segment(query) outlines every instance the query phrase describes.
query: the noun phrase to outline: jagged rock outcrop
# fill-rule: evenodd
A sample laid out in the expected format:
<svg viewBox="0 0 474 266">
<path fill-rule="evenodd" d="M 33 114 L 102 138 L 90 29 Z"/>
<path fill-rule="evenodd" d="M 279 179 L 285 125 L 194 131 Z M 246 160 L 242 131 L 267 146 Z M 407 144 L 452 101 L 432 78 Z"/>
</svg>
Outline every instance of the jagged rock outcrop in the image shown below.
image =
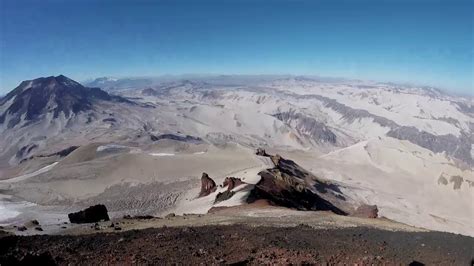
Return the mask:
<svg viewBox="0 0 474 266">
<path fill-rule="evenodd" d="M 266 153 L 265 149 L 261 148 L 257 148 L 256 153 L 256 155 L 261 156 L 266 156 L 264 157 L 270 156 Z"/>
<path fill-rule="evenodd" d="M 174 140 L 184 142 L 198 143 L 203 141 L 202 140 L 200 137 L 197 137 L 189 135 L 168 134 L 167 134 L 163 134 L 158 136 L 152 135 L 150 135 L 151 140 L 154 141 L 165 140 L 163 139 Z"/>
<path fill-rule="evenodd" d="M 209 176 L 207 173 L 203 173 L 201 179 L 201 190 L 199 194 L 199 197 L 203 197 L 208 195 L 211 193 L 216 191 L 216 185 L 215 181 L 211 178 Z"/>
<path fill-rule="evenodd" d="M 287 160 L 278 155 L 271 156 L 272 161 L 275 165 L 275 168 L 268 169 L 259 173 L 261 180 L 254 186 L 246 202 L 251 203 L 257 200 L 264 199 L 268 200 L 276 205 L 303 210 L 327 210 L 342 215 L 347 215 L 353 210 L 351 206 L 345 199 L 337 185 L 327 181 L 321 180 L 302 168 L 291 160 Z"/>
<path fill-rule="evenodd" d="M 235 193 L 235 192 L 231 190 L 238 186 L 245 184 L 247 184 L 240 179 L 241 178 L 230 177 L 226 177 L 222 185 L 222 187 L 227 187 L 227 190 L 223 192 L 219 192 L 216 196 L 214 203 L 214 204 L 230 199 Z M 203 192 L 203 189 L 201 189 L 201 192 Z M 204 184 L 203 182 L 203 186 L 204 188 Z M 215 191 L 215 187 L 213 191 Z"/>
<path fill-rule="evenodd" d="M 226 177 L 224 181 L 222 186 L 225 187 L 227 187 L 228 192 L 236 187 L 246 183 L 241 180 L 240 178 L 230 177 Z"/>
<path fill-rule="evenodd" d="M 364 204 L 360 206 L 359 206 L 352 215 L 352 216 L 364 218 L 377 218 L 378 216 L 378 209 L 376 205 L 370 205 Z"/>
<path fill-rule="evenodd" d="M 54 153 L 46 154 L 35 155 L 21 160 L 20 163 L 36 158 L 49 157 L 55 156 L 59 156 L 61 158 L 65 157 L 80 147 L 78 146 L 71 146 L 69 147 Z M 21 155 L 17 155 L 18 158 L 20 158 L 23 156 Z M 29 153 L 30 151 L 26 152 Z"/>
<path fill-rule="evenodd" d="M 68 214 L 68 217 L 71 223 L 93 223 L 101 221 L 107 221 L 111 220 L 109 218 L 107 209 L 105 205 L 99 204 L 100 205 L 95 205 L 78 212 Z"/>
<path fill-rule="evenodd" d="M 281 158 L 281 156 L 277 154 L 275 155 L 269 155 L 269 156 L 271 160 L 275 166 L 278 166 Z"/>
</svg>

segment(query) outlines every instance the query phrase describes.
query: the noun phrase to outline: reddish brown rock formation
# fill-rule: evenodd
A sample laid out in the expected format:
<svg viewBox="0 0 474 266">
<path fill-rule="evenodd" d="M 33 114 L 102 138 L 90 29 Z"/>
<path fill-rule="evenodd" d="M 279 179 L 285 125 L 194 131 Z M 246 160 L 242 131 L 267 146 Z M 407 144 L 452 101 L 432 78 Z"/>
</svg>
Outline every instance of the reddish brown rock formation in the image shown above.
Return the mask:
<svg viewBox="0 0 474 266">
<path fill-rule="evenodd" d="M 207 173 L 203 173 L 201 179 L 201 190 L 199 194 L 199 197 L 203 197 L 208 195 L 213 192 L 216 191 L 216 184 L 213 179 L 210 178 Z"/>
<path fill-rule="evenodd" d="M 352 215 L 356 217 L 367 218 L 377 218 L 378 216 L 378 209 L 376 205 L 368 205 L 364 204 L 364 205 L 359 206 L 356 210 Z"/>
<path fill-rule="evenodd" d="M 226 177 L 223 183 L 223 187 L 226 187 L 227 185 L 227 190 L 229 191 L 238 186 L 246 183 L 241 180 L 240 178 L 230 177 Z"/>
</svg>

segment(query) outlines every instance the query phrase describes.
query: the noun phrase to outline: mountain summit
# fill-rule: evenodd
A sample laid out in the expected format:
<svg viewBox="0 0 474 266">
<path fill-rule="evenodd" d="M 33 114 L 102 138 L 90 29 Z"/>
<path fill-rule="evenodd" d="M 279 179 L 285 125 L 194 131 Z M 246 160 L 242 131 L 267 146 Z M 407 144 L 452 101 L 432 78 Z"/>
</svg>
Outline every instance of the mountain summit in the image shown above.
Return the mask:
<svg viewBox="0 0 474 266">
<path fill-rule="evenodd" d="M 67 119 L 78 112 L 92 109 L 93 102 L 98 100 L 109 101 L 126 101 L 125 99 L 116 96 L 112 96 L 98 88 L 90 88 L 82 86 L 81 84 L 63 75 L 55 76 L 45 77 L 24 81 L 17 87 L 0 100 L 0 124 L 6 123 L 8 128 L 12 128 L 18 124 L 23 120 L 30 121 L 35 120 L 51 112 L 56 119 L 62 111 Z"/>
</svg>

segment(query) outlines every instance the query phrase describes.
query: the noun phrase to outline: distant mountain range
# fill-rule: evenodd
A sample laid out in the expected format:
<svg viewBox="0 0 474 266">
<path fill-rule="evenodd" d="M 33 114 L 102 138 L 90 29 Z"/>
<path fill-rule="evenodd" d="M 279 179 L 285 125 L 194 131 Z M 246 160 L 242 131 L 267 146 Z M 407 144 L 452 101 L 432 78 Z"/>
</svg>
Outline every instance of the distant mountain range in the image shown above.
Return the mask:
<svg viewBox="0 0 474 266">
<path fill-rule="evenodd" d="M 446 95 L 437 90 L 426 88 L 401 87 L 396 85 L 333 79 L 329 80 L 303 77 L 271 76 L 214 76 L 207 79 L 203 77 L 192 79 L 170 81 L 173 77 L 168 77 L 165 81 L 149 78 L 125 79 L 99 78 L 89 83 L 87 88 L 63 75 L 55 77 L 48 77 L 25 81 L 0 100 L 0 122 L 5 130 L 14 131 L 17 125 L 24 127 L 45 118 L 56 119 L 60 116 L 67 120 L 88 113 L 87 121 L 91 121 L 92 117 L 99 117 L 97 105 L 101 102 L 118 103 L 128 103 L 127 108 L 142 114 L 143 127 L 150 129 L 161 115 L 155 113 L 150 121 L 146 111 L 139 109 L 148 104 L 150 108 L 163 101 L 199 100 L 186 117 L 195 116 L 203 103 L 243 106 L 242 98 L 252 102 L 256 96 L 258 109 L 254 112 L 269 115 L 264 118 L 274 120 L 294 132 L 298 145 L 309 145 L 342 147 L 373 136 L 388 136 L 409 141 L 437 153 L 441 152 L 472 165 L 473 159 L 471 146 L 473 142 L 472 131 L 474 127 L 472 102 L 468 99 Z M 103 90 L 114 91 L 118 89 L 125 89 L 129 92 L 120 92 L 121 96 L 112 95 Z M 242 125 L 239 134 L 247 137 L 244 124 L 236 119 L 236 123 Z M 271 140 L 262 135 L 256 143 L 266 143 Z M 114 114 L 120 115 L 126 120 L 132 119 L 121 110 Z M 130 98 L 143 106 L 132 107 Z M 155 103 L 151 103 L 143 97 L 155 97 Z M 234 109 L 235 117 L 245 115 Z M 214 130 L 211 124 L 210 133 L 225 133 Z M 306 102 L 314 104 L 306 107 L 300 105 Z M 124 127 L 117 120 L 115 126 Z M 273 129 L 269 136 L 279 132 Z M 229 97 L 235 100 L 228 101 Z M 72 126 L 70 121 L 67 126 Z M 89 88 L 95 86 L 100 88 Z"/>
<path fill-rule="evenodd" d="M 23 82 L 0 101 L 0 179 L 14 177 L 14 182 L 0 183 L 0 188 L 14 196 L 39 205 L 108 202 L 116 211 L 134 207 L 157 212 L 179 207 L 184 212 L 197 209 L 206 211 L 213 206 L 214 199 L 189 200 L 197 195 L 188 195 L 189 187 L 205 169 L 197 161 L 206 162 L 206 168 L 215 170 L 217 179 L 227 176 L 247 177 L 244 182 L 256 182 L 257 173 L 265 169 L 269 162 L 255 157 L 252 150 L 262 147 L 285 155 L 319 178 L 340 182 L 341 195 L 349 202 L 365 202 L 377 205 L 382 216 L 412 225 L 467 234 L 472 232 L 472 198 L 474 186 L 474 104 L 471 98 L 451 95 L 431 88 L 353 80 L 282 76 L 222 76 L 179 79 L 124 79 L 100 78 L 84 86 L 64 76 L 40 78 Z M 86 194 L 78 194 L 70 188 L 72 183 L 88 189 Z"/>
</svg>

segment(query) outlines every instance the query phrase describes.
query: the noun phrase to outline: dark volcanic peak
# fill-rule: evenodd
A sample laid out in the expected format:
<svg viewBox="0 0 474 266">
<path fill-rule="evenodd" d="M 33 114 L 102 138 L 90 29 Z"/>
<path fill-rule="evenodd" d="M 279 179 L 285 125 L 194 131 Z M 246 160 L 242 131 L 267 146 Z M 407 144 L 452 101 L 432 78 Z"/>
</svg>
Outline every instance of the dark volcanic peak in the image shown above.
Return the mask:
<svg viewBox="0 0 474 266">
<path fill-rule="evenodd" d="M 52 113 L 54 118 L 57 118 L 62 111 L 67 118 L 80 112 L 92 109 L 93 102 L 97 100 L 110 101 L 114 100 L 119 101 L 127 101 L 124 99 L 116 96 L 112 96 L 98 88 L 88 88 L 83 86 L 79 83 L 62 75 L 57 76 L 45 77 L 32 80 L 24 81 L 16 88 L 0 100 L 0 124 L 7 123 L 8 128 L 12 128 L 23 120 L 31 121 L 39 118 L 48 113 Z"/>
</svg>

